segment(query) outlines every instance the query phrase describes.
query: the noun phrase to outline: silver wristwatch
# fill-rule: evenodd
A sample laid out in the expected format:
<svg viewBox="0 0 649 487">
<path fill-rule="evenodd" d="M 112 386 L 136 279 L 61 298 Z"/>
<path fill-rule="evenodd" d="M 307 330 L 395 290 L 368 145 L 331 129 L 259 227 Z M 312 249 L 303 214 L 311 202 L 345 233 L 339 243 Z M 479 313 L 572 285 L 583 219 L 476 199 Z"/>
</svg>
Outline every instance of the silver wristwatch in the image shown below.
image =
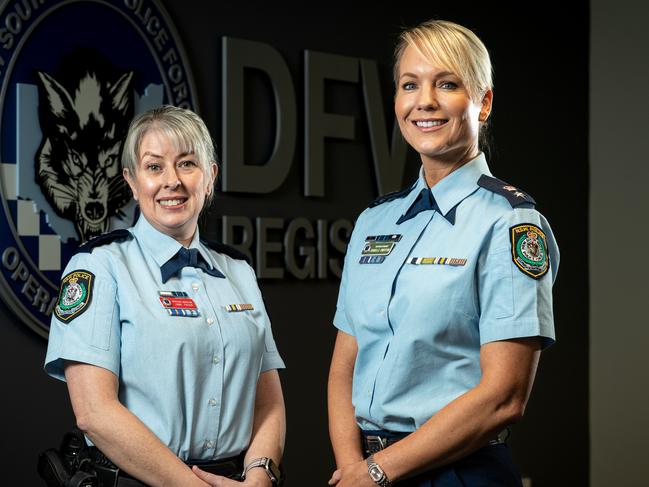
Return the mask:
<svg viewBox="0 0 649 487">
<path fill-rule="evenodd" d="M 253 460 L 245 466 L 244 470 L 241 476 L 244 481 L 246 476 L 246 475 L 250 469 L 258 467 L 263 468 L 270 479 L 273 486 L 279 486 L 282 479 L 281 471 L 276 465 L 271 458 L 266 457 L 262 457 Z"/>
<path fill-rule="evenodd" d="M 380 487 L 392 487 L 392 484 L 383 470 L 375 461 L 372 454 L 367 458 L 368 472 L 372 480 Z"/>
</svg>

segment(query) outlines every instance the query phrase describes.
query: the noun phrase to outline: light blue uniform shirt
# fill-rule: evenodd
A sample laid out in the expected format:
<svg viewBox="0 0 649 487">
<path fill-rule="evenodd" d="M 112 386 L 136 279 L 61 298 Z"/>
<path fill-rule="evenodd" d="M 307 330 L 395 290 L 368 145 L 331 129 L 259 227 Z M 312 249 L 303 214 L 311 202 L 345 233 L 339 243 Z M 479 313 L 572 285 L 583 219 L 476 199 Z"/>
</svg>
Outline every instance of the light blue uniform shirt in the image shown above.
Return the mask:
<svg viewBox="0 0 649 487">
<path fill-rule="evenodd" d="M 448 403 L 477 385 L 481 377 L 479 360 L 480 346 L 488 342 L 524 337 L 541 337 L 544 348 L 554 341 L 551 289 L 559 263 L 558 249 L 547 220 L 533 208 L 514 208 L 504 196 L 479 186 L 478 181 L 483 174 L 491 176 L 484 156 L 480 155 L 438 182 L 431 190 L 439 210 L 422 211 L 412 218 L 397 224 L 427 185 L 422 172 L 414 188 L 406 195 L 367 209 L 359 216 L 347 250 L 334 323 L 337 328 L 355 337 L 359 348 L 354 371 L 352 398 L 357 422 L 362 429 L 410 432 L 418 428 Z M 542 275 L 534 277 L 515 264 L 512 248 L 512 229 L 524 224 L 539 227 L 545 234 L 549 264 Z M 528 245 L 524 252 L 533 258 L 533 247 Z M 390 239 L 394 244 L 389 254 L 380 256 L 390 245 Z M 538 242 L 537 231 L 528 242 Z M 506 190 L 522 195 L 509 185 Z"/>
<path fill-rule="evenodd" d="M 248 446 L 251 435 L 256 386 L 260 372 L 285 367 L 275 345 L 269 321 L 253 270 L 246 262 L 218 253 L 202 244 L 197 231 L 189 248 L 196 248 L 207 263 L 220 271 L 226 278 L 214 277 L 197 268 L 187 267 L 162 284 L 160 267 L 182 247 L 177 241 L 155 229 L 142 215 L 135 226 L 129 229 L 134 238 L 97 247 L 90 253 L 78 253 L 69 262 L 64 275 L 76 270 L 86 270 L 95 275 L 88 308 L 66 323 L 53 316 L 45 365 L 46 373 L 64 381 L 63 360 L 93 364 L 113 372 L 119 379 L 119 401 L 147 425 L 180 459 L 214 459 L 235 456 Z M 161 303 L 159 291 L 184 292 L 196 305 L 199 317 L 171 316 Z M 252 310 L 228 311 L 228 305 L 252 304 Z"/>
</svg>

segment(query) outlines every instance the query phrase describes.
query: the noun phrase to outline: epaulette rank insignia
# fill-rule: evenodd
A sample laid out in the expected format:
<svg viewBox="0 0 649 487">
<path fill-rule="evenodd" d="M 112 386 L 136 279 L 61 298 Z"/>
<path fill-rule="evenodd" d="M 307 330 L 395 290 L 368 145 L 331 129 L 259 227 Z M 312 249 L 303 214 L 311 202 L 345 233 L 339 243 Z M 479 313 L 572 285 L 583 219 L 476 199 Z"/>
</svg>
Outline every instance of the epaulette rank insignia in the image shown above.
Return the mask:
<svg viewBox="0 0 649 487">
<path fill-rule="evenodd" d="M 133 236 L 127 229 L 118 229 L 113 231 L 93 237 L 77 248 L 77 253 L 91 253 L 94 248 L 114 242 L 123 241 Z"/>
<path fill-rule="evenodd" d="M 415 187 L 417 183 L 415 182 L 413 185 L 406 189 L 394 192 L 389 193 L 379 197 L 373 201 L 367 206 L 370 208 L 372 208 L 387 202 L 393 201 L 393 200 L 406 197 Z"/>
<path fill-rule="evenodd" d="M 532 208 L 537 204 L 531 196 L 517 188 L 501 180 L 483 174 L 477 182 L 478 186 L 482 187 L 506 198 L 513 208 L 521 207 L 526 208 Z"/>
</svg>

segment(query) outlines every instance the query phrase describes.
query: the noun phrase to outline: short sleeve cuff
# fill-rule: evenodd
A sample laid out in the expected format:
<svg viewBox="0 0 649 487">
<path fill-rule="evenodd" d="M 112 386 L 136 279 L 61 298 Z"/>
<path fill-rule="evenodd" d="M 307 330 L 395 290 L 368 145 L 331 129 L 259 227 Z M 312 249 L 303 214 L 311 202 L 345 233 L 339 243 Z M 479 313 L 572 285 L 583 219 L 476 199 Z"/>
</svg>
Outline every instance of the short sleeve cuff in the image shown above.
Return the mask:
<svg viewBox="0 0 649 487">
<path fill-rule="evenodd" d="M 261 372 L 263 372 L 274 369 L 284 369 L 285 365 L 281 357 L 278 352 L 265 352 L 262 359 L 262 363 Z"/>
<path fill-rule="evenodd" d="M 529 337 L 539 337 L 541 340 L 541 345 L 542 351 L 552 345 L 555 341 L 554 327 L 552 323 L 542 323 L 538 321 L 528 321 L 526 322 L 516 321 L 514 322 L 481 323 L 480 328 L 480 341 L 482 345 L 490 342 Z"/>
<path fill-rule="evenodd" d="M 60 380 L 65 381 L 64 370 L 64 361 L 71 361 L 83 363 L 100 367 L 108 370 L 119 377 L 119 369 L 120 365 L 110 358 L 103 355 L 81 350 L 73 352 L 63 352 L 57 357 L 48 358 L 44 368 L 45 372 L 49 375 Z"/>
<path fill-rule="evenodd" d="M 339 308 L 337 308 L 333 321 L 334 326 L 340 330 L 348 334 L 353 336 L 354 332 L 352 328 L 349 324 L 349 320 L 348 320 L 345 312 Z"/>
</svg>

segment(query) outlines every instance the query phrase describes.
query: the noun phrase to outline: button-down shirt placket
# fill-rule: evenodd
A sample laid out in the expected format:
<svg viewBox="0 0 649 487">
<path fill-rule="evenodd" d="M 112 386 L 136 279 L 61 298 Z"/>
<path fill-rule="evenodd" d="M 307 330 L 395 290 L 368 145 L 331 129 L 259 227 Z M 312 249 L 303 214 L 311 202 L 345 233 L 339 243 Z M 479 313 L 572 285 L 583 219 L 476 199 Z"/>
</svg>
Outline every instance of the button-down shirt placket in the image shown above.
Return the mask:
<svg viewBox="0 0 649 487">
<path fill-rule="evenodd" d="M 200 389 L 200 397 L 198 401 L 198 407 L 205 413 L 200 415 L 203 424 L 197 425 L 196 430 L 204 433 L 204 440 L 201 446 L 201 438 L 197 437 L 197 447 L 206 450 L 213 459 L 219 456 L 219 445 L 217 439 L 219 435 L 220 422 L 222 411 L 222 394 L 224 383 L 224 376 L 220 359 L 215 363 L 214 358 L 223 357 L 224 351 L 224 344 L 214 304 L 210 298 L 210 286 L 224 283 L 228 278 L 216 280 L 206 275 L 199 269 L 188 267 L 181 270 L 183 281 L 192 283 L 186 291 L 195 301 L 202 314 L 198 319 L 197 325 L 204 328 L 207 343 L 212 346 L 202 359 L 208 361 L 211 366 L 206 385 Z M 200 356 L 197 360 L 201 360 Z"/>
<path fill-rule="evenodd" d="M 384 350 L 382 358 L 378 364 L 371 389 L 371 396 L 368 408 L 368 417 L 372 417 L 372 408 L 377 381 L 387 360 L 387 366 L 391 367 L 389 353 L 390 343 L 395 333 L 395 327 L 399 327 L 399 320 L 391 318 L 395 311 L 391 305 L 399 284 L 399 277 L 407 259 L 434 217 L 435 209 L 421 212 L 411 219 L 398 225 L 395 223 L 393 229 L 395 234 L 402 234 L 402 239 L 397 244 L 384 263 L 379 265 L 388 267 L 380 269 L 384 275 L 391 275 L 395 277 L 389 282 L 389 298 L 384 301 L 387 311 L 382 315 L 385 319 L 381 324 L 382 334 L 381 339 L 384 343 Z M 404 207 L 404 212 L 410 205 Z"/>
</svg>

